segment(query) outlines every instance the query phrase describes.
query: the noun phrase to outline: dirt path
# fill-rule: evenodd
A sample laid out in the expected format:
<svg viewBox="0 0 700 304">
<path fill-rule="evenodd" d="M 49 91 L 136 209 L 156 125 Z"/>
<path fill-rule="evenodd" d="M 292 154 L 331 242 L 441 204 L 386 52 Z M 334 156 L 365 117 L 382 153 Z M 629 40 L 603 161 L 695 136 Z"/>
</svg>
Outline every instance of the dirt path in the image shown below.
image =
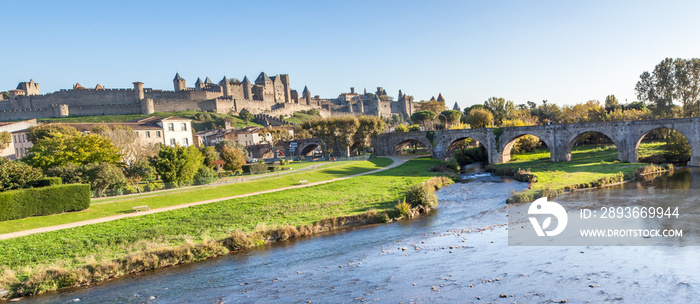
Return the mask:
<svg viewBox="0 0 700 304">
<path fill-rule="evenodd" d="M 286 190 L 289 189 L 307 187 L 347 179 L 354 177 L 375 173 L 399 166 L 408 160 L 417 156 L 389 156 L 393 163 L 383 168 L 367 172 L 329 180 L 311 183 L 303 185 L 286 187 L 275 189 L 262 191 L 239 195 L 220 198 L 190 203 L 154 209 L 147 211 L 137 212 L 110 216 L 94 219 L 64 224 L 27 230 L 4 234 L 0 234 L 0 240 L 7 239 L 34 234 L 39 233 L 64 229 L 115 220 L 123 218 L 139 216 L 178 209 L 232 199 Z"/>
</svg>

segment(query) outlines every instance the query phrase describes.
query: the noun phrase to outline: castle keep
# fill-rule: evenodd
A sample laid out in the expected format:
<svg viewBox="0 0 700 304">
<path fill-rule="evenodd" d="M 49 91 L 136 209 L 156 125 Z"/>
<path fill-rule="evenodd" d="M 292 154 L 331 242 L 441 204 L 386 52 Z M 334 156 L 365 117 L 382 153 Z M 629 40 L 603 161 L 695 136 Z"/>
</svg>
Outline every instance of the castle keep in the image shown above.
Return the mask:
<svg viewBox="0 0 700 304">
<path fill-rule="evenodd" d="M 333 99 L 324 99 L 312 95 L 306 86 L 300 96 L 296 90 L 291 90 L 289 74 L 282 74 L 269 77 L 263 72 L 252 83 L 247 76 L 241 81 L 237 79 L 224 77 L 217 83 L 212 82 L 208 76 L 203 82 L 199 77 L 192 87 L 188 87 L 185 79 L 178 74 L 173 78 L 173 91 L 145 88 L 142 82 L 133 82 L 133 88 L 125 89 L 107 89 L 98 84 L 95 88 L 86 88 L 78 83 L 71 89 L 63 89 L 59 91 L 41 95 L 38 83 L 32 80 L 20 83 L 15 90 L 8 91 L 10 98 L 4 101 L 0 95 L 0 121 L 41 118 L 65 117 L 70 115 L 79 116 L 133 114 L 150 114 L 155 112 L 194 111 L 203 111 L 235 114 L 244 109 L 254 114 L 267 114 L 272 116 L 291 115 L 296 111 L 316 109 L 325 117 L 336 115 L 374 115 L 388 117 L 397 114 L 407 118 L 413 113 L 413 98 L 399 92 L 398 101 L 392 101 L 380 86 L 373 99 L 354 93 L 354 89 Z"/>
</svg>

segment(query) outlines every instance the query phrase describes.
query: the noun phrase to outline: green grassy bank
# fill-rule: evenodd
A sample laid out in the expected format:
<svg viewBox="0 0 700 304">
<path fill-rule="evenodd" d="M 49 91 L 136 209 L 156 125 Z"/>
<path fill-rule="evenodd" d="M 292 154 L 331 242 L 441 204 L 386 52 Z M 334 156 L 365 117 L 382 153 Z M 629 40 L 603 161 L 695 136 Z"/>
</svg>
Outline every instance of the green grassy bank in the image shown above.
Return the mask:
<svg viewBox="0 0 700 304">
<path fill-rule="evenodd" d="M 134 196 L 93 200 L 89 209 L 83 211 L 5 221 L 0 222 L 0 234 L 70 223 L 133 212 L 132 207 L 137 206 L 147 205 L 152 209 L 209 200 L 298 185 L 300 180 L 306 180 L 311 183 L 328 180 L 371 171 L 390 165 L 392 161 L 387 158 L 377 158 L 367 161 L 351 162 L 338 165 L 332 164 L 325 164 L 323 169 L 304 171 L 297 173 L 290 173 L 263 179 L 217 186 L 194 188 L 182 191 L 147 194 L 140 196 Z"/>
<path fill-rule="evenodd" d="M 388 221 L 397 201 L 403 198 L 405 190 L 411 185 L 421 183 L 440 173 L 431 172 L 429 168 L 442 162 L 430 159 L 415 159 L 395 168 L 372 174 L 305 188 L 292 189 L 158 213 L 22 237 L 0 241 L 0 287 L 10 291 L 5 296 L 16 296 L 39 293 L 64 287 L 83 285 L 126 274 L 182 263 L 200 260 L 268 242 L 354 225 Z"/>
<path fill-rule="evenodd" d="M 615 146 L 583 146 L 572 149 L 572 160 L 568 162 L 551 162 L 549 150 L 538 150 L 513 156 L 511 162 L 505 163 L 488 165 L 487 169 L 497 175 L 512 176 L 521 181 L 532 182 L 529 189 L 516 194 L 508 201 L 509 203 L 528 202 L 543 196 L 553 197 L 565 191 L 576 189 L 597 187 L 625 181 L 641 175 L 673 169 L 671 165 L 652 165 L 644 163 L 624 163 L 617 160 L 617 150 Z M 646 153 L 654 153 L 659 148 L 655 146 L 644 147 Z"/>
</svg>

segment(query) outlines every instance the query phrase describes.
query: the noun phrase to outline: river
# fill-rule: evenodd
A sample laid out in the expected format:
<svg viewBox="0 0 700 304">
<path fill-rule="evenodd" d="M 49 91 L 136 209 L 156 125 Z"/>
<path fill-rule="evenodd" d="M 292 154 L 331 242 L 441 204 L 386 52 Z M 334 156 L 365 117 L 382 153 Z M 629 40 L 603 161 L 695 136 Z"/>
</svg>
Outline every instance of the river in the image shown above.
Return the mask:
<svg viewBox="0 0 700 304">
<path fill-rule="evenodd" d="M 70 289 L 22 299 L 21 303 L 358 303 L 466 303 L 470 302 L 497 303 L 547 303 L 556 302 L 577 303 L 602 302 L 625 303 L 670 303 L 699 302 L 700 274 L 698 247 L 688 246 L 508 246 L 506 201 L 512 192 L 525 189 L 527 184 L 493 177 L 487 174 L 468 175 L 469 181 L 448 186 L 438 191 L 440 202 L 437 211 L 417 219 L 364 227 L 318 236 L 277 243 L 201 262 L 158 270 L 113 280 L 93 286 Z M 652 182 L 634 182 L 614 188 L 656 189 L 661 188 L 700 189 L 700 170 L 680 169 L 671 176 L 661 177 Z M 595 201 L 597 197 L 616 195 L 613 188 L 559 196 L 556 202 Z M 656 194 L 641 191 L 634 199 L 642 199 Z"/>
</svg>

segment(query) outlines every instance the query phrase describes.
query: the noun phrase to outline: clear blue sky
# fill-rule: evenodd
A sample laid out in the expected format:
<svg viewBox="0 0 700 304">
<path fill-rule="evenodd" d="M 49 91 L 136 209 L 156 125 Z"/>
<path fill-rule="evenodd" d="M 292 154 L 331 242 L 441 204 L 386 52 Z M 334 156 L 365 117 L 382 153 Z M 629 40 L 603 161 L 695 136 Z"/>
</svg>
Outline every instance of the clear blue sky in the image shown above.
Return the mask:
<svg viewBox="0 0 700 304">
<path fill-rule="evenodd" d="M 359 91 L 366 87 L 372 93 L 381 85 L 394 97 L 400 89 L 421 101 L 442 92 L 451 107 L 455 100 L 463 107 L 497 96 L 521 103 L 546 99 L 561 104 L 571 104 L 614 94 L 621 100 L 635 101 L 634 87 L 641 73 L 650 70 L 665 57 L 691 58 L 700 56 L 700 2 L 695 1 L 287 1 L 170 1 L 12 1 L 3 3 L 0 32 L 5 42 L 1 50 L 0 91 L 14 89 L 18 82 L 33 79 L 40 84 L 42 93 L 71 87 L 77 81 L 89 88 L 99 83 L 108 88 L 129 88 L 133 81 L 143 81 L 146 87 L 172 90 L 172 77 L 178 71 L 192 87 L 197 77 L 209 77 L 216 83 L 224 76 L 242 79 L 245 74 L 252 79 L 264 70 L 268 75 L 290 74 L 292 88 L 301 91 L 306 84 L 314 96 L 335 97 L 353 86 Z"/>
</svg>

